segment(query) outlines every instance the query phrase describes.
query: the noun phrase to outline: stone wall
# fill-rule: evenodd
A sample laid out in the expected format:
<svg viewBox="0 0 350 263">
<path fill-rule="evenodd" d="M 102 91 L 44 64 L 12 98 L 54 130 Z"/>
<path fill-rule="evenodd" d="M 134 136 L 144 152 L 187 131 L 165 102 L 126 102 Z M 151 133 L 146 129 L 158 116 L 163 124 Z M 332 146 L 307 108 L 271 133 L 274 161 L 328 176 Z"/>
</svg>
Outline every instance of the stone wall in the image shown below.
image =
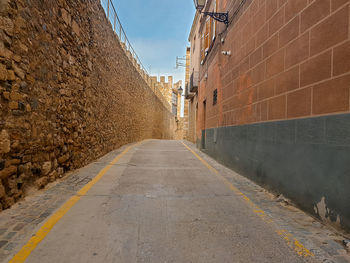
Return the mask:
<svg viewBox="0 0 350 263">
<path fill-rule="evenodd" d="M 24 196 L 32 184 L 40 188 L 69 170 L 79 168 L 121 145 L 147 138 L 174 138 L 175 120 L 169 111 L 146 83 L 127 57 L 114 33 L 99 2 L 94 0 L 3 0 L 0 3 L 0 177 L 0 209 L 5 209 Z"/>
<path fill-rule="evenodd" d="M 173 82 L 173 78 L 172 76 L 168 76 L 168 82 L 166 82 L 166 80 L 165 76 L 160 76 L 159 80 L 158 82 L 158 78 L 155 76 L 151 76 L 153 77 L 150 77 L 150 85 L 155 94 L 162 98 L 162 100 L 169 108 L 171 111 L 172 99 L 172 91 L 174 83 Z"/>
</svg>

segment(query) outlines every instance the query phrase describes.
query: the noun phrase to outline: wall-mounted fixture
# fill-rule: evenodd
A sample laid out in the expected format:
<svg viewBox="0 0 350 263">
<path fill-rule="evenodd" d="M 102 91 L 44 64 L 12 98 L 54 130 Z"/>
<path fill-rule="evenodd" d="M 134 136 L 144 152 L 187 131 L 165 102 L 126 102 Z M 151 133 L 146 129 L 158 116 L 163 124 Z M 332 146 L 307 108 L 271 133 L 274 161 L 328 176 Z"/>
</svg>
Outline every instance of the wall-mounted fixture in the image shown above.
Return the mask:
<svg viewBox="0 0 350 263">
<path fill-rule="evenodd" d="M 177 55 L 176 60 L 176 69 L 178 69 L 180 67 L 186 67 L 186 58 L 184 57 L 178 57 Z"/>
<path fill-rule="evenodd" d="M 222 51 L 221 53 L 224 55 L 229 56 L 231 55 L 231 51 Z"/>
<path fill-rule="evenodd" d="M 195 8 L 201 13 L 205 15 L 207 15 L 218 21 L 223 23 L 227 25 L 228 25 L 229 21 L 228 20 L 228 12 L 224 13 L 210 12 L 202 12 L 203 8 L 204 9 L 206 2 L 206 0 L 194 0 Z"/>
</svg>

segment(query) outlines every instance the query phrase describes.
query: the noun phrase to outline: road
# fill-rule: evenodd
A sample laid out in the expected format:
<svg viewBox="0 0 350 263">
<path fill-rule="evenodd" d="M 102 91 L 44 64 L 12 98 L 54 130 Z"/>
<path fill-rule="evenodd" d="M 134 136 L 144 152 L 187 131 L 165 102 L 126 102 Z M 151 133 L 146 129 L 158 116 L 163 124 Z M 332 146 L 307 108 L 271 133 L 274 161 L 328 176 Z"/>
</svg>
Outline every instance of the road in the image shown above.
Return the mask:
<svg viewBox="0 0 350 263">
<path fill-rule="evenodd" d="M 25 249 L 13 251 L 18 255 L 11 262 L 22 262 L 39 263 L 136 262 L 249 262 L 316 262 L 315 256 L 300 241 L 300 247 L 294 245 L 295 241 L 289 232 L 283 232 L 270 216 L 266 216 L 259 207 L 199 155 L 203 156 L 191 147 L 186 146 L 180 141 L 147 140 L 125 149 L 110 166 L 103 164 L 100 168 L 105 167 L 96 180 L 91 180 L 86 191 L 80 192 L 67 201 L 72 203 L 64 209 L 53 211 L 47 220 L 53 225 L 40 234 L 45 226 L 41 225 L 34 231 L 38 231 L 32 242 L 28 242 Z M 91 179 L 97 174 L 95 169 L 84 169 L 83 173 L 90 173 Z"/>
</svg>

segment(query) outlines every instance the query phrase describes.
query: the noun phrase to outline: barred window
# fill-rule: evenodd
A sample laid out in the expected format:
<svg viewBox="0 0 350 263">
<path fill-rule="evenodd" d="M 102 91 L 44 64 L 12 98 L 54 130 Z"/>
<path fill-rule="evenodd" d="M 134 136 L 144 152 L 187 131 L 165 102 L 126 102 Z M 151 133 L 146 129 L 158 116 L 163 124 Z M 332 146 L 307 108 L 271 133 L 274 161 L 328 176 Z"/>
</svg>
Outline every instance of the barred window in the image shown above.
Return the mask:
<svg viewBox="0 0 350 263">
<path fill-rule="evenodd" d="M 217 103 L 217 90 L 216 88 L 213 92 L 213 105 L 216 105 Z"/>
</svg>

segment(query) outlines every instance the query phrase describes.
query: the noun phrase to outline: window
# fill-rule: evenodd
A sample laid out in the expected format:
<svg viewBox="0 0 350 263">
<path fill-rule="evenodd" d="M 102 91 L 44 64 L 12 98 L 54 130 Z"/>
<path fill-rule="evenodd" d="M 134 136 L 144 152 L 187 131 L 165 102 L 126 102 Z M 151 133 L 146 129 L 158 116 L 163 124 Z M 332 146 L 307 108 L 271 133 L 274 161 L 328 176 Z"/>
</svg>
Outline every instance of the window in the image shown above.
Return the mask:
<svg viewBox="0 0 350 263">
<path fill-rule="evenodd" d="M 211 39 L 211 27 L 212 23 L 211 22 L 211 18 L 208 16 L 206 20 L 205 31 L 205 45 L 204 50 L 207 51 L 208 51 L 210 45 Z"/>
<path fill-rule="evenodd" d="M 208 16 L 207 17 L 205 22 L 204 33 L 202 34 L 201 45 L 201 60 L 203 61 L 206 56 L 208 51 L 215 39 L 216 35 L 216 31 L 217 25 L 216 26 L 217 21 L 212 18 Z M 217 7 L 216 0 L 214 2 L 214 11 L 217 12 Z"/>
<path fill-rule="evenodd" d="M 196 40 L 196 35 L 194 36 L 193 45 L 192 51 L 194 54 L 195 48 L 196 44 L 195 46 Z"/>
<path fill-rule="evenodd" d="M 201 37 L 201 60 L 203 61 L 205 57 L 204 46 L 204 32 Z"/>
<path fill-rule="evenodd" d="M 177 116 L 177 97 L 178 97 L 176 93 L 173 92 L 172 95 L 172 111 L 173 115 Z"/>
<path fill-rule="evenodd" d="M 216 105 L 217 103 L 217 90 L 216 88 L 213 92 L 213 105 Z"/>
</svg>

